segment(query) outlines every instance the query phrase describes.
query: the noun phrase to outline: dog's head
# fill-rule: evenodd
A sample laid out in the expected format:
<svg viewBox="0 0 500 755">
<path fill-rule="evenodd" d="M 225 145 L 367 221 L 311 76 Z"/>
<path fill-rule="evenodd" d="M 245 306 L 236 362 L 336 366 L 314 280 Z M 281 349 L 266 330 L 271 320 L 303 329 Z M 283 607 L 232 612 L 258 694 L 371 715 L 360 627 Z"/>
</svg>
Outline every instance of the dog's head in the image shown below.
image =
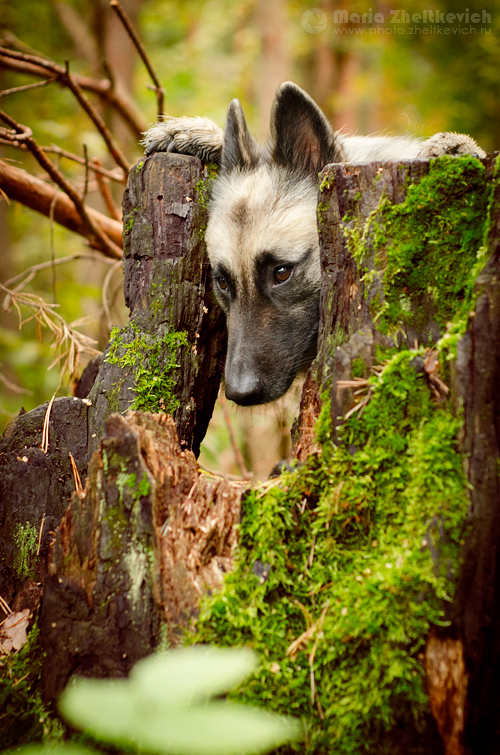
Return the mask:
<svg viewBox="0 0 500 755">
<path fill-rule="evenodd" d="M 224 137 L 220 175 L 215 183 L 206 238 L 217 297 L 226 314 L 228 334 L 228 347 L 225 371 L 226 397 L 244 406 L 269 402 L 279 398 L 290 386 L 298 370 L 313 359 L 317 339 L 320 279 L 319 246 L 316 219 L 318 173 L 324 165 L 342 159 L 333 132 L 324 115 L 311 98 L 294 84 L 286 83 L 278 90 L 271 114 L 271 142 L 262 149 L 249 134 L 240 103 L 236 99 L 230 103 Z"/>
</svg>

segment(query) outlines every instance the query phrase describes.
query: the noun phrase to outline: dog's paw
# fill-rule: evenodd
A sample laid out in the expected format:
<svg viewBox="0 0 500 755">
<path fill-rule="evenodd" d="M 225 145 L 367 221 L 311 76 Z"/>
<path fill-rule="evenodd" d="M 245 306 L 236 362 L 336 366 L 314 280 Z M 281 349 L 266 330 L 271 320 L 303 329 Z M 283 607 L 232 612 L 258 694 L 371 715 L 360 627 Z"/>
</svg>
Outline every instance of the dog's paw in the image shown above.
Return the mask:
<svg viewBox="0 0 500 755">
<path fill-rule="evenodd" d="M 176 118 L 168 117 L 156 124 L 146 132 L 142 141 L 146 155 L 165 151 L 196 156 L 203 160 L 217 162 L 216 158 L 222 147 L 223 132 L 217 125 L 207 118 L 195 117 L 182 117 Z"/>
<path fill-rule="evenodd" d="M 459 156 L 469 154 L 483 159 L 487 155 L 482 148 L 477 144 L 473 138 L 467 135 L 453 132 L 442 132 L 437 134 L 422 143 L 421 149 L 417 156 L 418 158 L 429 159 L 445 155 Z"/>
</svg>

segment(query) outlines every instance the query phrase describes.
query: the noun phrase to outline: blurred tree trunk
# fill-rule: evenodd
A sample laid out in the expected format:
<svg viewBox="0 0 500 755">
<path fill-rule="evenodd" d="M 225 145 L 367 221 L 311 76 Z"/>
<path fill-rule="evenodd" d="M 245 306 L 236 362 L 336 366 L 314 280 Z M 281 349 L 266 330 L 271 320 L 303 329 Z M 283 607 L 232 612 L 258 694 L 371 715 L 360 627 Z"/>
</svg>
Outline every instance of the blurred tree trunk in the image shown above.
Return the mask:
<svg viewBox="0 0 500 755">
<path fill-rule="evenodd" d="M 269 114 L 276 94 L 276 90 L 280 84 L 290 78 L 291 63 L 285 33 L 287 25 L 286 6 L 285 0 L 258 0 L 256 7 L 255 16 L 258 37 L 261 41 L 261 53 L 255 83 L 255 97 L 258 115 L 257 136 L 263 140 L 269 136 Z"/>
</svg>

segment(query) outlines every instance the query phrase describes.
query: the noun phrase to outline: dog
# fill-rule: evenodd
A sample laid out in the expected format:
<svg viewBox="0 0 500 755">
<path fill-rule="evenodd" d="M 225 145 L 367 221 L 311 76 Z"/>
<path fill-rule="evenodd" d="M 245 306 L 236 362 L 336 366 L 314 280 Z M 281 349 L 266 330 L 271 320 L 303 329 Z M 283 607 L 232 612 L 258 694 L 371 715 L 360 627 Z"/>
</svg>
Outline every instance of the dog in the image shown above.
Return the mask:
<svg viewBox="0 0 500 755">
<path fill-rule="evenodd" d="M 147 131 L 143 142 L 147 156 L 156 151 L 168 151 L 197 156 L 204 162 L 217 164 L 221 169 L 213 187 L 206 236 L 207 251 L 212 268 L 215 293 L 226 315 L 228 343 L 225 371 L 225 394 L 228 399 L 245 406 L 273 402 L 287 391 L 299 370 L 308 366 L 315 356 L 318 330 L 321 268 L 317 224 L 318 173 L 329 163 L 427 159 L 443 155 L 473 154 L 484 158 L 485 153 L 470 136 L 453 133 L 440 133 L 427 140 L 407 137 L 349 136 L 334 131 L 323 112 L 309 95 L 291 81 L 279 86 L 272 108 L 269 143 L 261 147 L 250 134 L 241 105 L 236 99 L 230 103 L 224 131 L 207 118 L 166 118 Z"/>
</svg>

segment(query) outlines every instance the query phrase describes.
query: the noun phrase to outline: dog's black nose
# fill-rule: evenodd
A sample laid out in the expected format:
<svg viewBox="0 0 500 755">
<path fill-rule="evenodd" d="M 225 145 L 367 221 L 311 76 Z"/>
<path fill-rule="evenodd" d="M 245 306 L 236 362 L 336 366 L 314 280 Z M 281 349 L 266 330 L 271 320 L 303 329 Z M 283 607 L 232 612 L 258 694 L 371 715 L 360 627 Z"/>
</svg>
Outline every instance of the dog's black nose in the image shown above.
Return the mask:
<svg viewBox="0 0 500 755">
<path fill-rule="evenodd" d="M 227 399 L 231 400 L 240 405 L 245 406 L 250 406 L 266 402 L 264 387 L 257 377 L 251 373 L 243 373 L 235 380 L 226 374 L 225 394 Z"/>
</svg>

